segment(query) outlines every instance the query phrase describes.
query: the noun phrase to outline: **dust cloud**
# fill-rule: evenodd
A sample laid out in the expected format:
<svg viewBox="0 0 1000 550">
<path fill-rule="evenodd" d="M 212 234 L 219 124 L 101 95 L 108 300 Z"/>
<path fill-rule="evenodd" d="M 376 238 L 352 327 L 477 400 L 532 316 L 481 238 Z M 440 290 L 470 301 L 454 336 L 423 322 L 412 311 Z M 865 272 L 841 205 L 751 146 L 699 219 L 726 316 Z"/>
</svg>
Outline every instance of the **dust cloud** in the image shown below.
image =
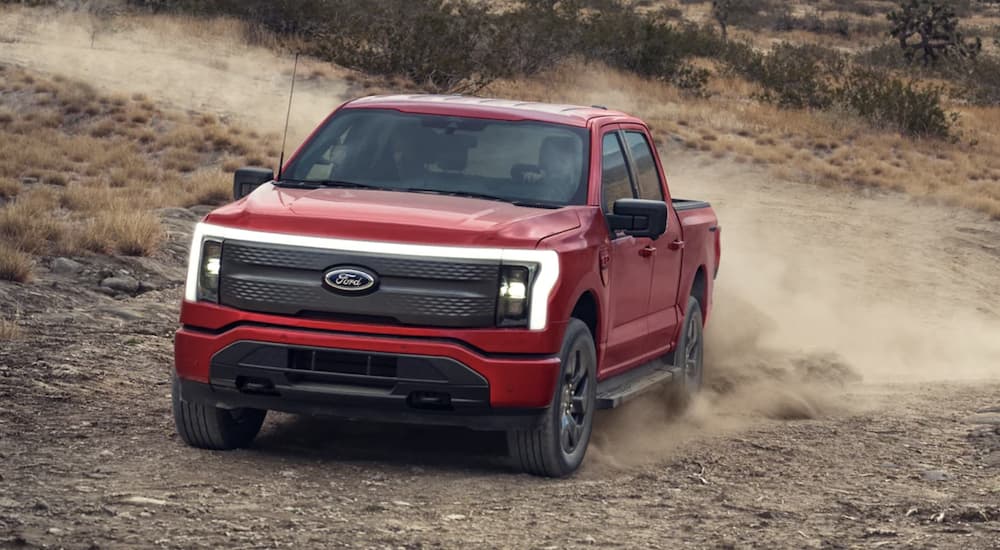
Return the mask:
<svg viewBox="0 0 1000 550">
<path fill-rule="evenodd" d="M 592 463 L 599 467 L 627 467 L 664 459 L 689 440 L 742 430 L 759 422 L 801 420 L 853 413 L 872 404 L 858 397 L 858 384 L 896 384 L 991 380 L 1000 377 L 1000 259 L 993 246 L 1000 241 L 1000 228 L 972 213 L 914 202 L 904 196 L 850 192 L 772 179 L 764 169 L 714 159 L 681 156 L 662 150 L 674 195 L 712 201 L 722 225 L 723 259 L 715 290 L 715 307 L 706 332 L 705 389 L 689 410 L 679 416 L 672 413 L 667 394 L 650 395 L 599 419 L 595 430 Z"/>
</svg>

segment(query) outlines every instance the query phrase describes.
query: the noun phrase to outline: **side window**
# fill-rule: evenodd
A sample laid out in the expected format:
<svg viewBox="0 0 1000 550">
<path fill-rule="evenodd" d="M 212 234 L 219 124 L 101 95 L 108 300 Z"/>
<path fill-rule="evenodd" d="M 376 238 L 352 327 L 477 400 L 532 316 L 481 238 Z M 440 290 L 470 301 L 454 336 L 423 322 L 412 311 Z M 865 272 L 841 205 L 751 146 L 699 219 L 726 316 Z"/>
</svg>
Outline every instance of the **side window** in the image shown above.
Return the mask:
<svg viewBox="0 0 1000 550">
<path fill-rule="evenodd" d="M 602 146 L 602 200 L 604 211 L 608 213 L 612 212 L 614 201 L 623 198 L 634 198 L 632 187 L 623 149 L 619 140 L 617 133 L 608 133 L 603 137 Z"/>
<path fill-rule="evenodd" d="M 664 201 L 662 185 L 651 148 L 644 134 L 637 131 L 627 131 L 625 134 L 627 143 L 633 159 L 639 193 L 639 198 L 643 199 Z"/>
</svg>

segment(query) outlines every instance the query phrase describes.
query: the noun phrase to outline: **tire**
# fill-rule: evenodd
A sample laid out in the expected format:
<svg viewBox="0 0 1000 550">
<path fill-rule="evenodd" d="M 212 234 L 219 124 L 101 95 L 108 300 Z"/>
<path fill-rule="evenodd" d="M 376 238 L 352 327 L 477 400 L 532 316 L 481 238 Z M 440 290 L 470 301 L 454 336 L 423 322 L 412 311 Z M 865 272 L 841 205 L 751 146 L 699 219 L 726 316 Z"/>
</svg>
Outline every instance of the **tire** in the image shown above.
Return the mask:
<svg viewBox="0 0 1000 550">
<path fill-rule="evenodd" d="M 181 400 L 179 379 L 174 374 L 172 382 L 172 401 L 173 413 L 176 429 L 184 442 L 193 447 L 214 450 L 230 450 L 248 446 L 259 432 L 266 415 L 266 410 L 244 408 L 228 410 L 192 401 Z"/>
<path fill-rule="evenodd" d="M 692 296 L 688 299 L 687 307 L 674 354 L 674 365 L 678 376 L 670 386 L 670 403 L 672 407 L 681 410 L 687 407 L 692 399 L 701 389 L 704 376 L 703 369 L 704 353 L 703 317 L 700 303 L 696 297 Z"/>
<path fill-rule="evenodd" d="M 596 351 L 593 338 L 586 324 L 577 319 L 571 319 L 565 334 L 560 354 L 561 366 L 551 405 L 538 428 L 531 430 L 512 430 L 507 432 L 509 451 L 517 466 L 524 471 L 538 476 L 555 477 L 564 477 L 576 471 L 582 463 L 590 440 L 596 403 Z"/>
</svg>

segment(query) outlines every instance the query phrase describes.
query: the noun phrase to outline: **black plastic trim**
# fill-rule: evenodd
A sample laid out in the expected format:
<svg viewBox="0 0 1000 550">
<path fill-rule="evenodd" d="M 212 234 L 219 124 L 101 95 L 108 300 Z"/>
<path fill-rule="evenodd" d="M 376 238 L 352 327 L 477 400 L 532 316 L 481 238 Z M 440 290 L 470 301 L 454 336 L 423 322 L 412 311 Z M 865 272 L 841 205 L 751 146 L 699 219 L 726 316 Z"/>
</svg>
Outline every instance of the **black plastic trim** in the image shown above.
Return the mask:
<svg viewBox="0 0 1000 550">
<path fill-rule="evenodd" d="M 383 403 L 357 400 L 349 404 L 328 399 L 306 400 L 295 400 L 269 395 L 249 394 L 215 388 L 208 384 L 180 378 L 180 398 L 186 402 L 196 402 L 225 409 L 246 408 L 281 411 L 290 413 L 394 423 L 457 426 L 478 430 L 505 430 L 514 429 L 529 430 L 537 427 L 548 409 L 493 409 L 486 411 L 461 413 L 457 412 L 388 407 Z"/>
<path fill-rule="evenodd" d="M 683 211 L 707 208 L 711 206 L 708 202 L 699 200 L 677 199 L 672 199 L 672 205 L 676 211 Z"/>
</svg>

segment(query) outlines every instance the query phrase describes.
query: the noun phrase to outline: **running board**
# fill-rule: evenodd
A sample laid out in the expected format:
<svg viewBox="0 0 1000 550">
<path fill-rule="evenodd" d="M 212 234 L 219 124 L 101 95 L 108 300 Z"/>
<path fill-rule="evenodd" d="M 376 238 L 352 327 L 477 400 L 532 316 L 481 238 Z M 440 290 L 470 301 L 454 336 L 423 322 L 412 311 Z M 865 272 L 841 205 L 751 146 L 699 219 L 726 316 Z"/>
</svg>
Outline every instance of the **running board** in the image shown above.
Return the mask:
<svg viewBox="0 0 1000 550">
<path fill-rule="evenodd" d="M 662 360 L 656 360 L 650 363 L 605 380 L 598 384 L 596 405 L 597 409 L 608 409 L 615 408 L 640 395 L 662 384 L 670 383 L 674 378 L 675 374 L 674 367 Z"/>
</svg>

